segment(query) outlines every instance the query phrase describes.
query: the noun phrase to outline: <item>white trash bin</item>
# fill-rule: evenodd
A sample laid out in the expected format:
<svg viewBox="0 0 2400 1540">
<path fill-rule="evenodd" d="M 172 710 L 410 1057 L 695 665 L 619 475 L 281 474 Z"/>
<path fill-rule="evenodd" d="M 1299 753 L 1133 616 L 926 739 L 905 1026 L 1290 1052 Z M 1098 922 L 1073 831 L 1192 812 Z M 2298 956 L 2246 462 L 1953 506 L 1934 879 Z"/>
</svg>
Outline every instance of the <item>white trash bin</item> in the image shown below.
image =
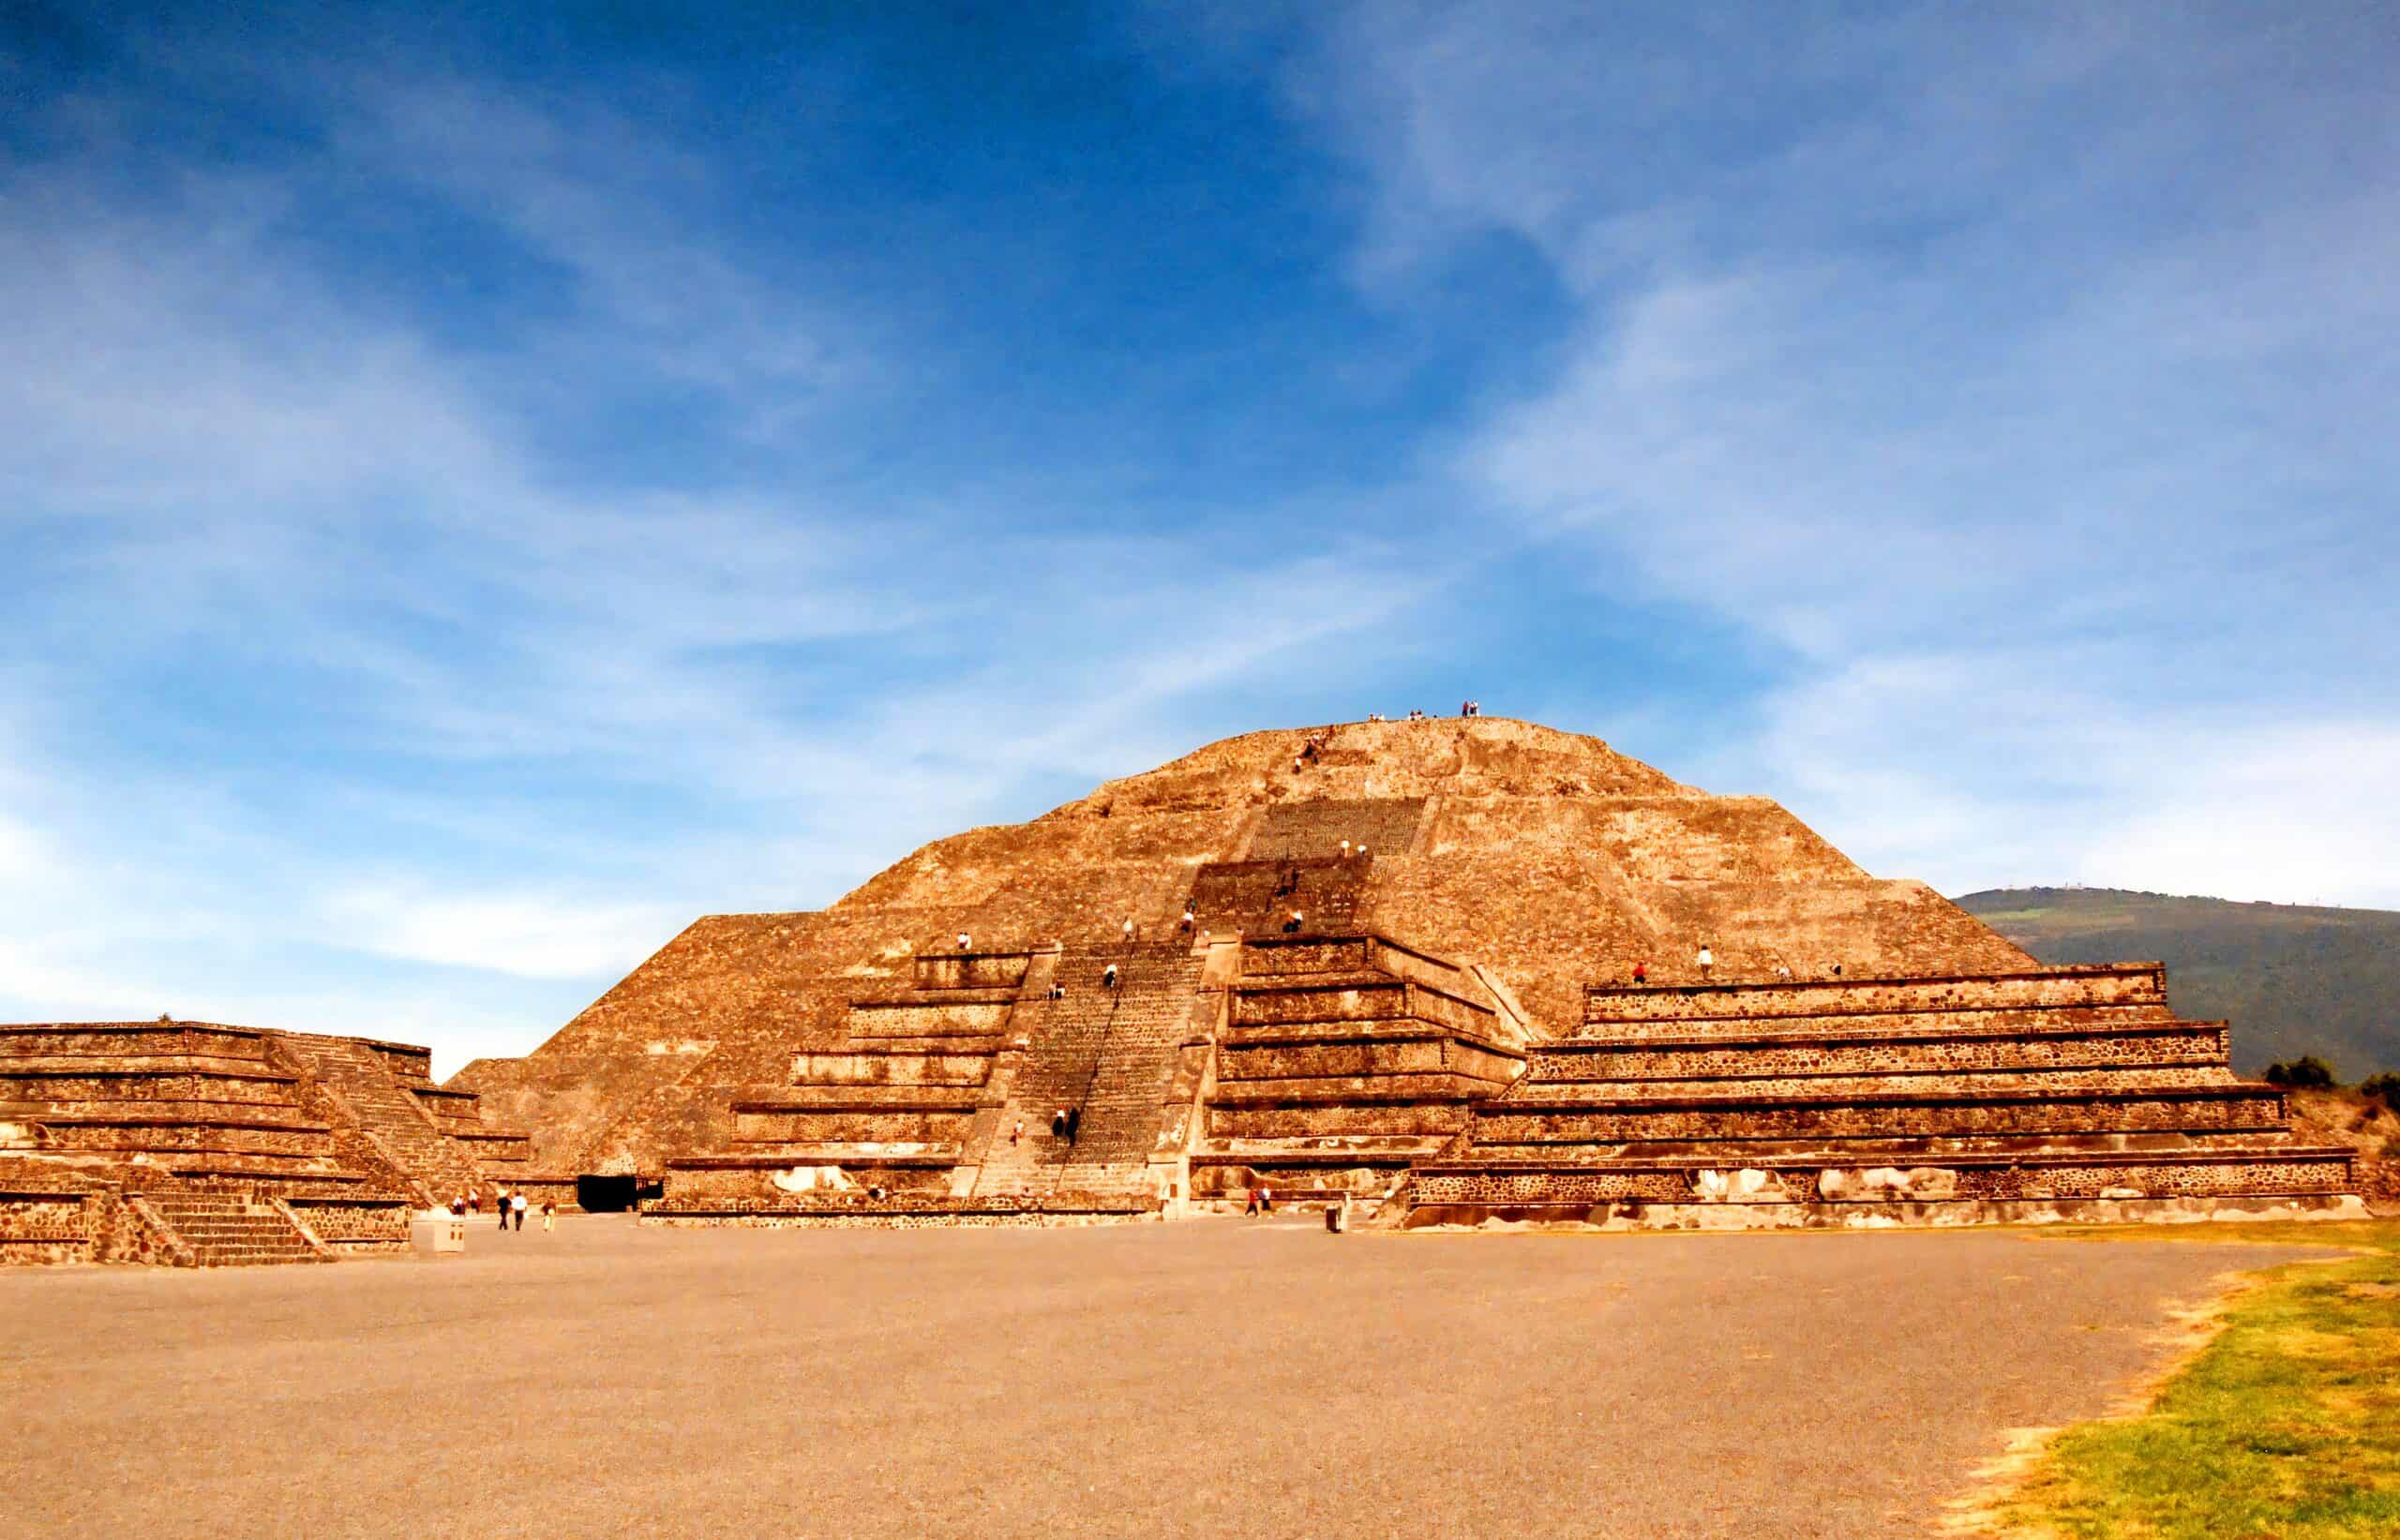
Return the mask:
<svg viewBox="0 0 2400 1540">
<path fill-rule="evenodd" d="M 465 1217 L 438 1210 L 416 1214 L 411 1219 L 411 1233 L 413 1249 L 419 1256 L 431 1257 L 464 1254 L 466 1232 Z"/>
</svg>

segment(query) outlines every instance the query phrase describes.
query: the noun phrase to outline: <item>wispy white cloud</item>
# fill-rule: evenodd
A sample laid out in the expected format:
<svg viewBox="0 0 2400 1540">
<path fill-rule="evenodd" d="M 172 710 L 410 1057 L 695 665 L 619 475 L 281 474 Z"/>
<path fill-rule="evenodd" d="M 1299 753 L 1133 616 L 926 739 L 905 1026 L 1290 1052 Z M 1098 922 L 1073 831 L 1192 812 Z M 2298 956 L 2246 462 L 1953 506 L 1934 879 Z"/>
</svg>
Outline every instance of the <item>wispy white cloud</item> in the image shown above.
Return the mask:
<svg viewBox="0 0 2400 1540">
<path fill-rule="evenodd" d="M 465 893 L 425 886 L 422 879 L 412 888 L 350 887 L 324 896 L 324 940 L 357 950 L 408 961 L 486 970 L 536 979 L 588 979 L 605 975 L 655 948 L 691 917 L 658 904 L 594 903 L 554 892 Z"/>
<path fill-rule="evenodd" d="M 1767 694 L 1712 699 L 1711 725 L 1673 735 L 1713 783 L 1779 792 L 1874 868 L 1958 885 L 2077 876 L 2233 893 L 2399 897 L 2392 817 L 2307 767 L 2378 760 L 2400 656 L 2382 597 L 2400 586 L 2400 449 L 2385 405 L 2400 389 L 2400 297 L 2379 278 L 2400 257 L 2400 113 L 2363 38 L 2322 12 L 2263 35 L 2184 14 L 2088 12 L 1985 26 L 1941 7 L 1823 27 L 1785 13 L 1706 13 L 1600 27 L 1568 10 L 1371 7 L 1338 12 L 1296 78 L 1295 101 L 1368 175 L 1360 279 L 1386 292 L 1436 281 L 1465 241 L 1501 235 L 1538 254 L 1555 285 L 1562 346 L 1463 445 L 1455 470 L 1469 496 L 1585 573 L 1594 596 L 1667 597 L 1753 634 L 1781 661 Z M 2238 819 L 2282 775 L 2283 811 Z"/>
</svg>

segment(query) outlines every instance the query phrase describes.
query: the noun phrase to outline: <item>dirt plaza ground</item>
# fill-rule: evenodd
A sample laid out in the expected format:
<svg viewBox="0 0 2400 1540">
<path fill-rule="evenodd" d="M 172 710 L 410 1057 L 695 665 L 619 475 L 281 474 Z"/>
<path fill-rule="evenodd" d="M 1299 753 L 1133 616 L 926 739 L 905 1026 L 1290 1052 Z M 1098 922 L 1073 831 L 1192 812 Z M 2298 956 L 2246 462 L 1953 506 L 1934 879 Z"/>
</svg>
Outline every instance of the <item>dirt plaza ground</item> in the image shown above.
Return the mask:
<svg viewBox="0 0 2400 1540">
<path fill-rule="evenodd" d="M 940 1535 L 1423 1534 L 1859 1536 L 1922 1534 L 2012 1428 L 2092 1416 L 2167 1352 L 2157 1336 L 2173 1306 L 2211 1295 L 2222 1275 L 2304 1253 L 2138 1241 L 2083 1247 L 2016 1232 L 1669 1235 L 1328 1235 L 1310 1216 L 1056 1231 L 776 1232 L 651 1230 L 608 1216 L 503 1237 L 476 1227 L 467 1258 L 245 1270 L 31 1269 L 0 1276 L 0 1528 L 16 1534 Z"/>
</svg>

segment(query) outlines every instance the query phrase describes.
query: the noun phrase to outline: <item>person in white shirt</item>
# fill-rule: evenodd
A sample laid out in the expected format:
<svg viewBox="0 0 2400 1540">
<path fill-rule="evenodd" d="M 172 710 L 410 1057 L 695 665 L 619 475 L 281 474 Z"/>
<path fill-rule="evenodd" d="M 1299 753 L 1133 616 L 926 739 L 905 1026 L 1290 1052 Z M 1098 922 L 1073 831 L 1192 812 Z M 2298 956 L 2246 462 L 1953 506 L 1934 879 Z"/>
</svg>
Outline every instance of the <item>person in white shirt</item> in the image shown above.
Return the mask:
<svg viewBox="0 0 2400 1540">
<path fill-rule="evenodd" d="M 1697 957 L 1697 965 L 1703 981 L 1711 977 L 1715 961 L 1712 949 L 1704 942 L 1700 949 Z"/>
</svg>

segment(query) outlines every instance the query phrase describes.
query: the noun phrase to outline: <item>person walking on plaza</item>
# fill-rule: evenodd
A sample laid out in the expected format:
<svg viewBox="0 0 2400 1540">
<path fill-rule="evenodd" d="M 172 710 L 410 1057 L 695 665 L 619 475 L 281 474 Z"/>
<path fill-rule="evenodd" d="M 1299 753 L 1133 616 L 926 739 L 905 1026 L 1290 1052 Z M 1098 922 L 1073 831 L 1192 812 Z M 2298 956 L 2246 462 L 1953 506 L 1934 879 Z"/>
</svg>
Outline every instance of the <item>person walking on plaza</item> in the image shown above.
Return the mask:
<svg viewBox="0 0 2400 1540">
<path fill-rule="evenodd" d="M 554 1200 L 546 1199 L 541 1208 L 543 1232 L 548 1233 L 553 1231 L 557 1205 Z"/>
<path fill-rule="evenodd" d="M 1254 1185 L 1248 1189 L 1247 1204 L 1244 1213 L 1245 1218 L 1255 1217 L 1260 1211 L 1260 1189 Z"/>
<path fill-rule="evenodd" d="M 514 1219 L 514 1229 L 521 1233 L 525 1218 L 529 1205 L 529 1200 L 520 1189 L 511 1200 L 510 1210 Z"/>
<path fill-rule="evenodd" d="M 496 1204 L 500 1230 L 505 1232 L 509 1229 L 510 1195 L 506 1189 L 501 1189 L 498 1195 Z"/>
<path fill-rule="evenodd" d="M 1262 1185 L 1258 1189 L 1258 1195 L 1261 1210 L 1264 1214 L 1270 1215 L 1274 1212 L 1271 1188 Z"/>
</svg>

